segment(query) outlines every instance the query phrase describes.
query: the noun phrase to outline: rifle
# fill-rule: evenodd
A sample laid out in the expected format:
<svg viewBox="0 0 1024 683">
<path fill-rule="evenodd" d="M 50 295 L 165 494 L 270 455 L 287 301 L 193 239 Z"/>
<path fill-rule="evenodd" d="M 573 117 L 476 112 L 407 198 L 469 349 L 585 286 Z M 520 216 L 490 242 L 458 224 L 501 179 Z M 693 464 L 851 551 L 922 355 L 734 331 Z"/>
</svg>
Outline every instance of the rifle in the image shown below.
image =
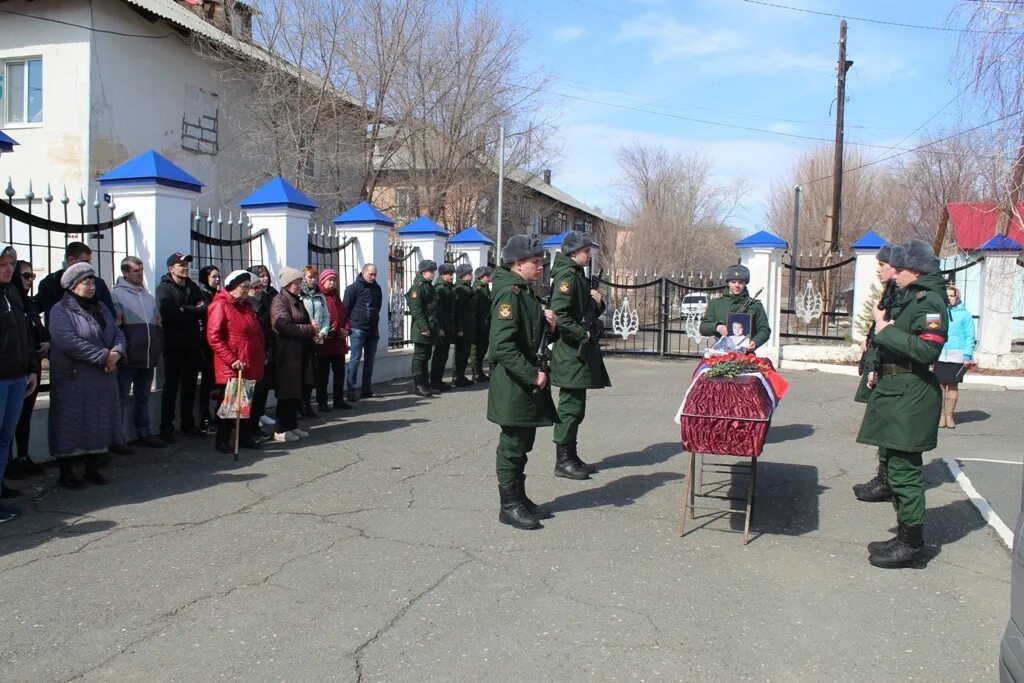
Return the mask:
<svg viewBox="0 0 1024 683">
<path fill-rule="evenodd" d="M 752 304 L 763 291 L 763 288 L 760 288 L 752 297 L 748 296 L 748 298 L 741 307 L 738 312 L 741 313 L 745 313 L 749 308 Z"/>
<path fill-rule="evenodd" d="M 591 344 L 597 345 L 604 331 L 604 325 L 600 318 L 600 311 L 597 304 L 590 299 L 584 315 L 583 326 L 588 333 L 588 339 L 580 344 L 577 351 L 577 357 L 584 358 L 586 347 Z M 592 275 L 588 278 L 589 282 L 589 289 L 587 294 L 589 297 L 589 290 L 595 290 L 599 289 L 604 270 L 602 268 L 596 276 Z"/>
<path fill-rule="evenodd" d="M 858 369 L 860 375 L 864 375 L 866 362 L 868 354 L 874 352 L 874 367 L 878 367 L 881 363 L 881 348 L 873 346 L 873 339 L 875 331 L 874 321 L 872 321 L 866 335 L 866 343 L 867 347 L 865 352 L 861 357 Z M 897 286 L 894 278 L 888 281 L 876 306 L 877 309 L 885 312 L 884 320 L 891 320 L 891 310 L 897 291 Z"/>
<path fill-rule="evenodd" d="M 535 352 L 535 365 L 539 372 L 548 374 L 550 369 L 551 353 L 550 345 L 551 341 L 551 331 L 546 319 L 542 313 L 540 321 L 540 336 L 538 346 Z M 545 297 L 540 299 L 540 301 L 546 310 L 551 297 Z M 539 392 L 540 388 L 535 386 L 533 392 Z"/>
</svg>

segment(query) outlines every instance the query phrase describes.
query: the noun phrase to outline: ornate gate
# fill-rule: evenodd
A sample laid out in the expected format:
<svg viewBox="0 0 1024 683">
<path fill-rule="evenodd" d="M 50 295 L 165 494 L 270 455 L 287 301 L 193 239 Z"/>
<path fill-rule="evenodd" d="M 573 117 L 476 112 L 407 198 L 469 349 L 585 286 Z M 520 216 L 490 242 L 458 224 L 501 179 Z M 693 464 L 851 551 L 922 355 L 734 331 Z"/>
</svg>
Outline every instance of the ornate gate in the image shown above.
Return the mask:
<svg viewBox="0 0 1024 683">
<path fill-rule="evenodd" d="M 388 263 L 388 277 L 390 296 L 388 304 L 389 344 L 390 348 L 399 348 L 411 343 L 411 322 L 404 294 L 412 284 L 417 274 L 419 248 L 400 241 L 390 244 Z"/>
<path fill-rule="evenodd" d="M 263 240 L 266 230 L 253 231 L 251 221 L 241 211 L 237 216 L 230 210 L 225 222 L 222 210 L 214 220 L 212 209 L 208 209 L 205 216 L 198 207 L 194 212 L 191 234 L 191 250 L 194 260 L 192 267 L 197 270 L 207 266 L 216 266 L 221 272 L 222 277 L 226 277 L 229 272 L 265 263 L 266 254 Z"/>
<path fill-rule="evenodd" d="M 820 253 L 816 256 L 790 256 L 790 262 L 783 262 L 784 270 L 783 290 L 791 293 L 789 306 L 781 310 L 780 329 L 777 334 L 781 344 L 812 340 L 816 342 L 849 343 L 851 339 L 851 326 L 855 318 L 851 310 L 853 303 L 853 272 L 855 257 L 843 258 L 840 252 L 833 254 Z"/>
<path fill-rule="evenodd" d="M 359 267 L 355 260 L 354 249 L 348 248 L 357 242 L 355 237 L 348 237 L 336 227 L 332 225 L 328 226 L 310 223 L 307 248 L 308 264 L 314 266 L 319 271 L 329 268 L 334 269 L 339 275 L 339 290 L 343 292 L 346 287 L 354 281 L 359 272 Z"/>
</svg>

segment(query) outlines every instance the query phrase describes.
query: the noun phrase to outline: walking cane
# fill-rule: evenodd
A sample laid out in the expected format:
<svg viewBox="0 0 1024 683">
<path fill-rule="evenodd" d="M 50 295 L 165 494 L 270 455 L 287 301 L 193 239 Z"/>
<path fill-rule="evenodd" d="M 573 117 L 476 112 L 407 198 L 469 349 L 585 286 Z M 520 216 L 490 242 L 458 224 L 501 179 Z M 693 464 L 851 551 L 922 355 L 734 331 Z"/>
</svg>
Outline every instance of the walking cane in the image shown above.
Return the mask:
<svg viewBox="0 0 1024 683">
<path fill-rule="evenodd" d="M 243 392 L 243 369 L 239 368 L 238 372 L 236 394 L 236 411 L 235 428 L 234 451 L 233 461 L 238 461 L 239 459 L 241 407 Z"/>
</svg>

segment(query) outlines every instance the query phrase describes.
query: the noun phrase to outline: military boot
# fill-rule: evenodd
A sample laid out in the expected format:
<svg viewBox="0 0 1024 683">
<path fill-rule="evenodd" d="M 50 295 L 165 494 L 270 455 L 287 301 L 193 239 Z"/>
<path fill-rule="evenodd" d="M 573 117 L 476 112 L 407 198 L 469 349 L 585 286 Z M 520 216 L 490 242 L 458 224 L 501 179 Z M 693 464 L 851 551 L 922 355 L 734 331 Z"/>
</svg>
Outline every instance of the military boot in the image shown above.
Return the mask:
<svg viewBox="0 0 1024 683">
<path fill-rule="evenodd" d="M 540 519 L 550 519 L 554 516 L 548 508 L 544 506 L 538 505 L 528 498 L 525 489 L 525 475 L 520 475 L 516 485 L 520 496 L 530 514 Z"/>
<path fill-rule="evenodd" d="M 418 384 L 414 386 L 413 394 L 424 397 L 433 397 L 435 394 L 431 390 L 426 384 Z"/>
<path fill-rule="evenodd" d="M 489 382 L 490 377 L 482 372 L 475 373 L 472 378 L 473 382 L 478 383 L 485 383 Z"/>
<path fill-rule="evenodd" d="M 578 458 L 573 458 L 570 454 L 569 445 L 556 444 L 556 462 L 554 468 L 554 472 L 555 476 L 579 480 L 585 480 L 590 478 L 589 473 Z"/>
<path fill-rule="evenodd" d="M 500 512 L 498 522 L 510 525 L 518 529 L 529 530 L 543 528 L 538 518 L 530 513 L 524 499 L 526 495 L 521 495 L 518 482 L 508 485 L 499 485 Z"/>
<path fill-rule="evenodd" d="M 569 456 L 577 462 L 588 474 L 592 474 L 598 472 L 598 468 L 596 464 L 592 464 L 586 463 L 579 458 L 577 450 L 577 443 L 575 442 L 567 444 L 569 451 Z"/>
<path fill-rule="evenodd" d="M 924 546 L 923 539 L 923 526 L 899 522 L 897 537 L 895 541 L 883 547 L 878 551 L 869 555 L 869 561 L 871 565 L 883 568 L 924 568 L 925 562 L 923 555 Z"/>
<path fill-rule="evenodd" d="M 463 375 L 464 376 L 458 376 L 454 378 L 452 384 L 456 387 L 467 387 L 473 385 L 475 382 L 471 381 Z"/>
<path fill-rule="evenodd" d="M 893 500 L 893 495 L 887 481 L 887 467 L 883 462 L 879 462 L 875 477 L 867 482 L 853 486 L 853 490 L 857 499 L 866 502 L 884 502 Z"/>
</svg>

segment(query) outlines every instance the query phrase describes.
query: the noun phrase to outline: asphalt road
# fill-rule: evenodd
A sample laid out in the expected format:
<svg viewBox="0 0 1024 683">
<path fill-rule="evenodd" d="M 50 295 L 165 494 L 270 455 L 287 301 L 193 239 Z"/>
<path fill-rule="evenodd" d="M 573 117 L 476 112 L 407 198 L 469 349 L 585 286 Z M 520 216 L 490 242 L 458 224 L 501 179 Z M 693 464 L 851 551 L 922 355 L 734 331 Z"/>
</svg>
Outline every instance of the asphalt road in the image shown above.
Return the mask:
<svg viewBox="0 0 1024 683">
<path fill-rule="evenodd" d="M 0 681 L 294 681 L 679 681 L 994 681 L 1000 635 L 1007 619 L 1009 554 L 950 476 L 939 456 L 1019 451 L 1019 393 L 965 391 L 961 408 L 988 414 L 943 436 L 939 452 L 927 454 L 929 567 L 923 570 L 880 570 L 868 566 L 864 545 L 889 536 L 895 519 L 890 505 L 857 503 L 849 487 L 873 474 L 873 453 L 853 441 L 863 409 L 852 402 L 854 378 L 808 372 L 786 373 L 793 386 L 775 417 L 759 470 L 757 515 L 752 542 L 741 545 L 740 519 L 708 514 L 682 539 L 677 534 L 685 461 L 672 419 L 694 364 L 614 359 L 608 363 L 615 387 L 593 393 L 581 439 L 581 456 L 602 466 L 590 482 L 553 478 L 550 430 L 541 430 L 527 472 L 530 495 L 557 511 L 542 531 L 520 532 L 498 524 L 493 466 L 497 429 L 484 420 L 485 390 L 465 390 L 427 401 L 407 394 L 408 385 L 380 388 L 392 395 L 365 403 L 343 417 L 314 424 L 312 439 L 294 448 L 276 447 L 236 464 L 195 441 L 165 453 L 118 458 L 110 469 L 111 486 L 72 493 L 52 488 L 54 476 L 32 482 L 38 495 L 23 518 L 0 526 Z"/>
</svg>

